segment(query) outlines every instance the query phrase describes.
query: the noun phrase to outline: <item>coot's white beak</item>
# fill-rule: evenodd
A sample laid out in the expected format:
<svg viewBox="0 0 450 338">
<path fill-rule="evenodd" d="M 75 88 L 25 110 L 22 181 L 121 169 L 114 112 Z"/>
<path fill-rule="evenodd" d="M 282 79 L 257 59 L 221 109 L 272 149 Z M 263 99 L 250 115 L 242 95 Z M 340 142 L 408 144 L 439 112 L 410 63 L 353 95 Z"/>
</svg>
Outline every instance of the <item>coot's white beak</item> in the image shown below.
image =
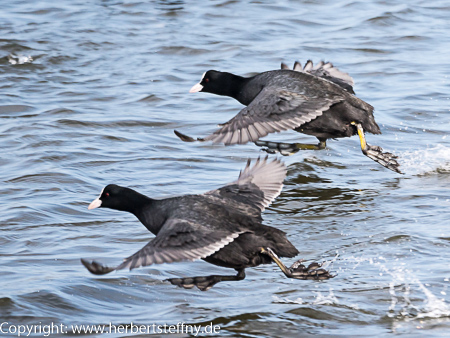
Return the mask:
<svg viewBox="0 0 450 338">
<path fill-rule="evenodd" d="M 94 209 L 100 207 L 102 203 L 103 202 L 99 199 L 101 198 L 98 198 L 96 199 L 90 203 L 89 207 L 88 205 L 88 210 Z"/>
<path fill-rule="evenodd" d="M 89 206 L 88 205 L 88 210 L 89 210 L 97 208 L 101 206 L 102 202 L 100 199 L 101 195 L 102 196 L 104 188 L 103 188 L 98 198 L 91 202 Z"/>
<path fill-rule="evenodd" d="M 194 93 L 199 92 L 203 89 L 203 85 L 202 85 L 199 83 L 198 83 L 192 87 L 189 91 L 189 93 Z"/>
<path fill-rule="evenodd" d="M 191 88 L 189 92 L 192 93 L 198 92 L 202 90 L 203 89 L 203 85 L 201 85 L 201 81 L 202 82 L 204 77 L 206 73 L 207 72 L 203 73 L 202 77 L 199 83 L 198 83 Z"/>
</svg>

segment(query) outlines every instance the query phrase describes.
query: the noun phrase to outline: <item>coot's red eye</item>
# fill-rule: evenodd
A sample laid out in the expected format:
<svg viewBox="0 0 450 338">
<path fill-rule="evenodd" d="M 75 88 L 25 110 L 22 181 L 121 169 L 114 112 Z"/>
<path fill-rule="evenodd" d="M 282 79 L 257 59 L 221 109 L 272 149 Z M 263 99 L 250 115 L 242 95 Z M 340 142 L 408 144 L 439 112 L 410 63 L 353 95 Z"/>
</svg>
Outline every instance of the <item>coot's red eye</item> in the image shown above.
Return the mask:
<svg viewBox="0 0 450 338">
<path fill-rule="evenodd" d="M 107 198 L 108 196 L 109 198 L 110 194 L 108 192 L 105 194 Z"/>
<path fill-rule="evenodd" d="M 205 78 L 205 82 L 208 83 L 209 82 L 209 78 Z"/>
</svg>

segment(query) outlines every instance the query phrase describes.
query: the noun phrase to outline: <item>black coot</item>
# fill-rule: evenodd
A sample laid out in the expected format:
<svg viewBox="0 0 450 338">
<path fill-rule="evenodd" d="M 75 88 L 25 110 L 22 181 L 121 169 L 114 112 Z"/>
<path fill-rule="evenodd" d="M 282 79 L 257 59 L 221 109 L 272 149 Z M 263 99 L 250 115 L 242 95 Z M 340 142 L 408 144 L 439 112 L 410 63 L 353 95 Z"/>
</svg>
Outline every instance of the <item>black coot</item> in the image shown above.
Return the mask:
<svg viewBox="0 0 450 338">
<path fill-rule="evenodd" d="M 252 77 L 246 78 L 229 73 L 212 70 L 206 72 L 199 83 L 193 86 L 189 92 L 205 92 L 232 97 L 246 106 L 234 118 L 222 125 L 220 129 L 205 138 L 199 138 L 200 141 L 210 141 L 227 145 L 254 142 L 259 146 L 265 146 L 268 153 L 279 152 L 284 155 L 290 155 L 300 150 L 325 148 L 327 139 L 348 137 L 358 134 L 361 142 L 361 149 L 365 155 L 389 169 L 400 173 L 399 166 L 395 155 L 385 152 L 378 146 L 371 146 L 366 143 L 364 133 L 382 134 L 374 119 L 372 106 L 353 95 L 353 80 L 348 74 L 341 72 L 330 63 L 319 63 L 315 68 L 309 60 L 304 68 L 297 62 L 292 70 L 287 69 L 286 65 L 282 64 L 282 69 L 261 73 Z M 291 144 L 258 140 L 270 133 L 291 129 L 306 134 L 315 136 L 319 139 L 319 144 Z M 193 138 L 176 131 L 175 132 L 183 141 L 192 142 Z"/>
<path fill-rule="evenodd" d="M 159 200 L 152 199 L 131 189 L 114 185 L 107 185 L 102 191 L 99 197 L 89 205 L 89 209 L 104 207 L 133 213 L 149 231 L 156 235 L 147 245 L 114 268 L 107 267 L 95 262 L 81 261 L 92 274 L 105 274 L 114 270 L 187 260 L 202 259 L 209 263 L 238 270 L 236 276 L 215 276 L 176 278 L 168 280 L 173 284 L 187 288 L 195 286 L 202 290 L 207 290 L 220 281 L 228 281 L 241 280 L 245 278 L 244 268 L 276 262 L 287 277 L 301 279 L 327 279 L 333 277 L 315 262 L 306 267 L 298 262 L 289 268 L 285 267 L 278 257 L 295 257 L 299 252 L 288 239 L 283 231 L 262 224 L 261 213 L 280 193 L 286 173 L 286 166 L 278 160 L 268 162 L 267 158 L 263 160 L 258 159 L 251 168 L 249 161 L 237 180 L 217 189 L 198 195 L 187 195 Z"/>
</svg>

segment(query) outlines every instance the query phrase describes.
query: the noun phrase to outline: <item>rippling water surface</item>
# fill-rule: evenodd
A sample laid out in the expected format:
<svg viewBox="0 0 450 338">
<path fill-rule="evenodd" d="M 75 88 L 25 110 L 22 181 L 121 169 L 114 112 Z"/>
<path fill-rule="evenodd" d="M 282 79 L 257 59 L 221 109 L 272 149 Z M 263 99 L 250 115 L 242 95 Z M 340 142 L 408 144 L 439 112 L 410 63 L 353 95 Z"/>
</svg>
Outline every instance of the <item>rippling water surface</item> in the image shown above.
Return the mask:
<svg viewBox="0 0 450 338">
<path fill-rule="evenodd" d="M 0 270 L 0 316 L 10 324 L 154 324 L 219 324 L 222 336 L 297 336 L 301 334 L 364 335 L 407 334 L 447 336 L 450 329 L 450 234 L 449 227 L 450 189 L 449 97 L 450 7 L 446 1 L 411 1 L 407 4 L 382 1 L 147 1 L 35 1 L 15 0 L 3 3 L 0 15 L 0 166 Z M 132 215 L 110 210 L 87 211 L 87 206 L 108 182 L 129 186 L 155 198 L 207 191 L 236 178 L 247 158 L 256 158 L 261 152 L 252 144 L 228 147 L 208 144 L 182 143 L 173 133 L 173 128 L 202 137 L 233 116 L 242 106 L 231 98 L 187 92 L 208 68 L 249 75 L 306 59 L 331 61 L 354 78 L 356 94 L 376 107 L 376 117 L 384 135 L 368 135 L 369 141 L 399 155 L 405 176 L 387 170 L 360 154 L 358 138 L 330 140 L 326 151 L 306 151 L 284 159 L 290 168 L 282 194 L 264 214 L 265 223 L 284 230 L 306 260 L 333 260 L 331 268 L 338 276 L 323 282 L 287 280 L 274 265 L 248 269 L 245 281 L 219 284 L 207 292 L 179 289 L 163 281 L 167 278 L 229 272 L 201 261 L 160 265 L 98 277 L 89 274 L 80 263 L 81 256 L 113 265 L 142 247 L 152 236 Z M 273 140 L 315 142 L 313 138 L 292 131 L 266 137 Z M 11 64 L 8 54 L 31 56 L 33 63 Z"/>
</svg>

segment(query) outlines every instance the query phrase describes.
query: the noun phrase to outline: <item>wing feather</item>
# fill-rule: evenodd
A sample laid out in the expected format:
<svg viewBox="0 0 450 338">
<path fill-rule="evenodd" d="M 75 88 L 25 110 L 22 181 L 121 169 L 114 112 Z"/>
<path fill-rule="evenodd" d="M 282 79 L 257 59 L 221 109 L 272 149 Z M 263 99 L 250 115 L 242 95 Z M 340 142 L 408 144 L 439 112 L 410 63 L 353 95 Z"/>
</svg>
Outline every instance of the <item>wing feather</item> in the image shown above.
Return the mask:
<svg viewBox="0 0 450 338">
<path fill-rule="evenodd" d="M 237 228 L 233 230 L 222 230 L 213 229 L 201 223 L 189 221 L 181 219 L 168 219 L 154 239 L 134 254 L 126 259 L 118 266 L 114 268 L 105 267 L 95 262 L 89 263 L 83 260 L 83 264 L 93 273 L 102 274 L 113 271 L 127 268 L 132 269 L 149 265 L 176 262 L 186 260 L 193 260 L 208 257 L 228 244 L 244 232 Z"/>
<path fill-rule="evenodd" d="M 211 141 L 215 143 L 223 143 L 227 145 L 234 144 L 243 144 L 250 141 L 253 142 L 271 133 L 294 129 L 305 123 L 310 121 L 318 117 L 332 105 L 345 99 L 338 95 L 319 96 L 303 95 L 293 91 L 268 86 L 264 88 L 247 107 L 245 107 L 234 117 L 229 121 L 221 125 L 221 128 L 203 139 L 206 141 Z"/>
<path fill-rule="evenodd" d="M 237 209 L 242 208 L 242 203 L 255 208 L 258 210 L 258 215 L 279 195 L 282 189 L 284 179 L 286 175 L 287 169 L 284 163 L 277 159 L 269 162 L 267 157 L 263 159 L 258 158 L 252 167 L 250 159 L 245 167 L 240 173 L 239 178 L 235 181 L 229 183 L 223 187 L 204 194 L 212 197 L 229 198 L 235 202 L 234 207 Z"/>
</svg>

